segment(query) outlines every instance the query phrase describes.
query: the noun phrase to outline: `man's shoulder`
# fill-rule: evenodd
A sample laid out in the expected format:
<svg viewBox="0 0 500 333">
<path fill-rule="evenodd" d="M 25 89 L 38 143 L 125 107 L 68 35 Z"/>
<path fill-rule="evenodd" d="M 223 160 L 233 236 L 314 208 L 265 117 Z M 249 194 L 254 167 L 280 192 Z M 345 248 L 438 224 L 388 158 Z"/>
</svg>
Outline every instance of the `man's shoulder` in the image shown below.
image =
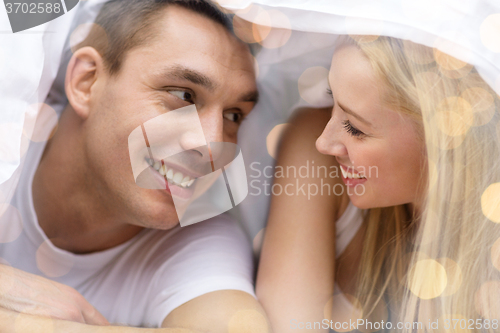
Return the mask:
<svg viewBox="0 0 500 333">
<path fill-rule="evenodd" d="M 170 230 L 166 230 L 148 229 L 138 241 L 136 245 L 144 250 L 149 249 L 150 255 L 154 255 L 154 257 L 163 258 L 163 262 L 174 256 L 177 258 L 179 253 L 189 253 L 192 255 L 197 252 L 202 252 L 205 256 L 211 252 L 230 251 L 235 251 L 243 253 L 251 252 L 251 247 L 249 239 L 236 219 L 227 214 L 222 214 L 217 216 L 195 224 L 184 227 L 178 226 Z"/>
</svg>

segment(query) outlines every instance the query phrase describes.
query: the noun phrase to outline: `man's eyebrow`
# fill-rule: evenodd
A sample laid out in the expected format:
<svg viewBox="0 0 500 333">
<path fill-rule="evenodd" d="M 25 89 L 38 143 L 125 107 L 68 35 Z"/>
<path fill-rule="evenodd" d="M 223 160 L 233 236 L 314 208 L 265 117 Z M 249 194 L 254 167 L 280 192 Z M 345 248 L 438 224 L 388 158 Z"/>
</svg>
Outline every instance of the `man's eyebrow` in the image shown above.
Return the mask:
<svg viewBox="0 0 500 333">
<path fill-rule="evenodd" d="M 252 91 L 245 94 L 240 97 L 239 100 L 243 102 L 250 102 L 257 103 L 259 99 L 259 95 L 258 91 L 254 90 L 256 91 Z"/>
<path fill-rule="evenodd" d="M 343 106 L 337 101 L 338 106 L 346 113 L 351 115 L 363 123 L 369 126 L 372 126 L 372 124 L 356 113 L 349 109 Z"/>
<path fill-rule="evenodd" d="M 206 75 L 196 70 L 181 65 L 177 65 L 162 72 L 162 76 L 171 76 L 180 79 L 189 81 L 193 83 L 204 87 L 210 91 L 214 91 L 217 86 L 217 84 Z"/>
</svg>

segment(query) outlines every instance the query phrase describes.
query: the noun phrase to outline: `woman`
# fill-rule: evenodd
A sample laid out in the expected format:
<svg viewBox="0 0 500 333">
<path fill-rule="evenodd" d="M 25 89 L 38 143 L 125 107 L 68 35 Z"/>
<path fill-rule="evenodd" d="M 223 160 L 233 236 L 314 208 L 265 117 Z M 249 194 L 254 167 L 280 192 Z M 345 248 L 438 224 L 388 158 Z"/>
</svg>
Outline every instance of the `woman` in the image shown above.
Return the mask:
<svg viewBox="0 0 500 333">
<path fill-rule="evenodd" d="M 500 142 L 497 129 L 499 98 L 470 65 L 430 48 L 393 38 L 368 36 L 344 39 L 333 56 L 329 78 L 334 104 L 330 117 L 325 110 L 303 110 L 296 115 L 283 139 L 277 164 L 285 168 L 298 167 L 312 160 L 315 166 L 339 167 L 342 175 L 338 177 L 299 179 L 304 184 L 328 185 L 338 189 L 341 183 L 343 190 L 306 200 L 305 196 L 273 196 L 257 280 L 257 294 L 268 314 L 276 332 L 287 332 L 306 327 L 321 332 L 333 327 L 337 331 L 349 331 L 356 327 L 341 324 L 349 320 L 364 319 L 357 328 L 361 331 L 393 330 L 399 332 L 432 331 L 454 331 L 453 326 L 476 331 L 499 331 L 499 273 L 494 266 L 498 256 L 492 247 L 500 235 L 498 220 L 500 168 Z M 295 180 L 281 178 L 274 181 L 284 187 Z M 371 328 L 366 326 L 366 320 L 379 323 Z M 392 323 L 381 327 L 381 320 Z"/>
</svg>

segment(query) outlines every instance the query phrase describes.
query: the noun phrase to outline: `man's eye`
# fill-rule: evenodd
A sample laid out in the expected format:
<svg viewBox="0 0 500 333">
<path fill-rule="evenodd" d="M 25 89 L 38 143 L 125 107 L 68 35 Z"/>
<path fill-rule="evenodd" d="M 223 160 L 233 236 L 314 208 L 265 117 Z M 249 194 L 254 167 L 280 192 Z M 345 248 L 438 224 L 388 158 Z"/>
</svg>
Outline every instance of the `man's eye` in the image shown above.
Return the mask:
<svg viewBox="0 0 500 333">
<path fill-rule="evenodd" d="M 240 113 L 234 112 L 230 112 L 232 113 L 225 113 L 223 117 L 233 122 L 237 123 L 241 123 L 241 122 L 243 119 L 243 115 Z"/>
<path fill-rule="evenodd" d="M 169 93 L 179 98 L 184 101 L 195 104 L 194 103 L 193 98 L 193 94 L 188 91 L 180 90 L 167 90 Z"/>
</svg>

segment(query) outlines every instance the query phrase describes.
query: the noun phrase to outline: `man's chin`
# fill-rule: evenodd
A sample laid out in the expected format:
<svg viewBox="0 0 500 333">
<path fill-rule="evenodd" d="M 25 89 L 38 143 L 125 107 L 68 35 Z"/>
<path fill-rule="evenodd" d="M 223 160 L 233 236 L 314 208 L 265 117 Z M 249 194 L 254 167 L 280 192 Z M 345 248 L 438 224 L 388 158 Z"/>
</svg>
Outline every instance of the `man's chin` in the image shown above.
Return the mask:
<svg viewBox="0 0 500 333">
<path fill-rule="evenodd" d="M 165 218 L 165 216 L 161 217 L 150 217 L 149 219 L 141 221 L 142 226 L 146 228 L 162 230 L 169 230 L 179 225 L 179 220 L 176 215 L 169 218 Z"/>
</svg>

